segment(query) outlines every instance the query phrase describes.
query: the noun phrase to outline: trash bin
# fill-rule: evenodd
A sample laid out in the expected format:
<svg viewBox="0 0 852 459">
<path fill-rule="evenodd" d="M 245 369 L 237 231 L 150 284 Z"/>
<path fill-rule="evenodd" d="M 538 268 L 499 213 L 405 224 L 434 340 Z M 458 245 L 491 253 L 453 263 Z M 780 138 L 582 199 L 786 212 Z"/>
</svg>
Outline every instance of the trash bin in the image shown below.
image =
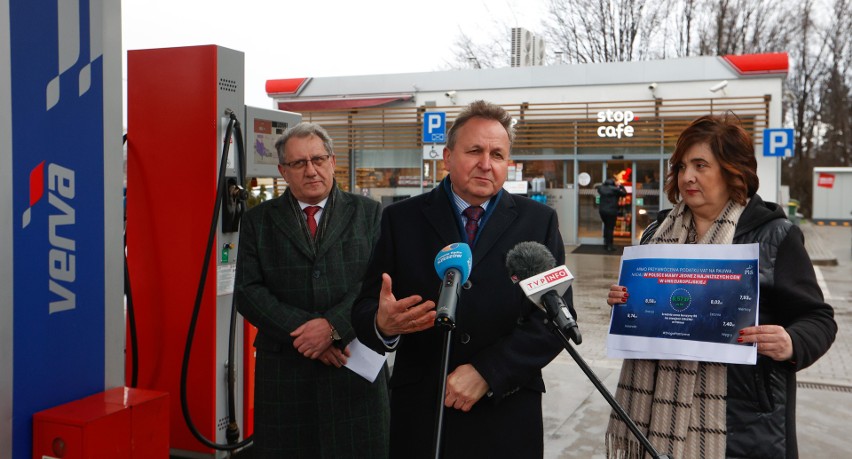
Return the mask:
<svg viewBox="0 0 852 459">
<path fill-rule="evenodd" d="M 787 204 L 788 208 L 788 218 L 793 224 L 799 225 L 798 210 L 800 204 L 798 200 L 794 199 L 790 199 Z"/>
</svg>

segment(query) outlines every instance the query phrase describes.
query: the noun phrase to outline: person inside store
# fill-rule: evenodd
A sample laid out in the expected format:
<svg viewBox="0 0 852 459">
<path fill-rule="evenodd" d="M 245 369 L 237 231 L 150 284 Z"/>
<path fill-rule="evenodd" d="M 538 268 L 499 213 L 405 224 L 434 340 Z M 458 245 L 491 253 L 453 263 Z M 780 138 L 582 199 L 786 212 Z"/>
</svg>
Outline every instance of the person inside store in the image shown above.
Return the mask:
<svg viewBox="0 0 852 459">
<path fill-rule="evenodd" d="M 438 404 L 443 401 L 442 458 L 502 457 L 543 457 L 542 393 L 545 389 L 541 371 L 563 348 L 560 339 L 545 326 L 545 316 L 512 281 L 505 265 L 507 253 L 520 242 L 535 241 L 547 246 L 560 266 L 566 258 L 555 211 L 537 201 L 503 191 L 514 133 L 511 116 L 501 107 L 485 101 L 474 101 L 461 112 L 451 126 L 443 153 L 444 167 L 450 173 L 432 191 L 385 207 L 382 219 L 381 235 L 365 277 L 363 293 L 353 308 L 353 321 L 359 340 L 378 352 L 396 351 L 391 384 L 391 458 L 433 458 Z M 469 279 L 459 296 L 455 329 L 450 344 L 446 393 L 441 393 L 443 330 L 434 326 L 441 281 L 433 265 L 438 252 L 451 243 L 465 242 L 471 247 L 473 258 Z M 570 287 L 562 297 L 574 315 Z"/>
<path fill-rule="evenodd" d="M 693 121 L 678 138 L 664 188 L 674 208 L 661 213 L 642 235 L 641 244 L 736 244 L 759 243 L 759 325 L 740 329 L 738 343 L 757 343 L 757 365 L 744 365 L 688 361 L 624 360 L 615 397 L 658 450 L 674 457 L 700 457 L 797 458 L 796 432 L 796 372 L 811 365 L 830 349 L 837 331 L 832 307 L 826 304 L 804 245 L 802 231 L 790 222 L 777 204 L 763 201 L 757 193 L 759 184 L 752 140 L 733 113 L 716 116 L 703 116 Z M 644 457 L 641 447 L 614 413 L 610 418 L 606 438 L 609 457 Z M 610 306 L 627 302 L 628 290 L 613 284 L 606 300 Z"/>
<path fill-rule="evenodd" d="M 653 208 L 657 208 L 659 204 L 659 198 L 658 194 L 653 193 L 659 190 L 658 174 L 656 171 L 652 173 L 646 173 L 643 178 L 642 189 L 646 191 L 644 195 L 644 205 Z"/>
<path fill-rule="evenodd" d="M 610 251 L 615 251 L 614 240 L 614 231 L 619 209 L 619 200 L 627 194 L 626 190 L 622 184 L 616 184 L 615 180 L 611 178 L 607 178 L 602 184 L 597 187 L 597 191 L 599 195 L 599 214 L 603 224 L 603 235 L 605 250 Z"/>
<path fill-rule="evenodd" d="M 334 180 L 335 162 L 332 140 L 324 128 L 314 123 L 300 123 L 285 132 L 275 144 L 279 159 L 278 170 L 289 186 L 281 196 L 254 206 L 243 216 L 235 282 L 235 292 L 238 311 L 259 330 L 255 342 L 256 356 L 254 458 L 387 458 L 389 411 L 386 369 L 372 383 L 343 366 L 350 355 L 349 343 L 356 337 L 350 319 L 352 305 L 360 290 L 363 275 L 378 235 L 381 213 L 378 201 L 341 191 Z"/>
</svg>

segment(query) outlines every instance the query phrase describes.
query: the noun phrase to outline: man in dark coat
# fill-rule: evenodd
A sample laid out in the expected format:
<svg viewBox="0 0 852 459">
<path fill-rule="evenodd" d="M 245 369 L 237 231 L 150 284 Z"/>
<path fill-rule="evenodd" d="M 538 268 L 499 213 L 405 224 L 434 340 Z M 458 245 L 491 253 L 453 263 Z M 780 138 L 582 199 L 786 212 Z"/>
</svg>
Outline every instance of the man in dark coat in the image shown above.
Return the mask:
<svg viewBox="0 0 852 459">
<path fill-rule="evenodd" d="M 614 237 L 613 235 L 619 208 L 619 199 L 627 194 L 625 188 L 621 185 L 616 185 L 612 178 L 609 178 L 596 188 L 600 197 L 599 208 L 599 213 L 603 223 L 603 238 L 606 251 L 614 251 L 615 249 L 613 241 Z"/>
<path fill-rule="evenodd" d="M 253 454 L 254 458 L 381 458 L 387 456 L 389 411 L 386 374 L 384 368 L 372 383 L 344 367 L 350 353 L 348 344 L 356 337 L 350 321 L 352 303 L 360 291 L 362 277 L 378 235 L 381 204 L 367 198 L 340 191 L 334 180 L 334 158 L 330 136 L 318 124 L 302 123 L 291 128 L 275 145 L 279 155 L 279 170 L 288 183 L 288 189 L 280 198 L 262 203 L 246 213 L 242 223 L 235 287 L 239 312 L 259 330 L 256 340 L 255 428 Z"/>
<path fill-rule="evenodd" d="M 432 192 L 389 205 L 383 213 L 381 235 L 366 275 L 362 296 L 353 308 L 353 324 L 360 340 L 378 352 L 396 350 L 391 386 L 391 458 L 432 457 L 438 402 L 445 405 L 442 458 L 530 458 L 543 456 L 543 433 L 541 399 L 544 388 L 541 371 L 563 348 L 560 340 L 544 325 L 544 314 L 526 299 L 520 287 L 513 284 L 505 267 L 506 253 L 522 241 L 536 241 L 549 247 L 559 265 L 564 263 L 564 251 L 555 211 L 542 204 L 501 190 L 507 174 L 512 134 L 511 116 L 500 107 L 480 100 L 469 105 L 456 119 L 449 133 L 443 159 L 449 174 Z M 472 247 L 473 263 L 468 285 L 461 290 L 449 357 L 446 393 L 440 393 L 443 332 L 434 327 L 435 309 L 441 282 L 432 264 L 441 248 L 456 242 L 466 242 Z M 570 287 L 563 297 L 573 312 L 572 293 Z M 471 214 L 467 207 L 483 208 Z"/>
</svg>

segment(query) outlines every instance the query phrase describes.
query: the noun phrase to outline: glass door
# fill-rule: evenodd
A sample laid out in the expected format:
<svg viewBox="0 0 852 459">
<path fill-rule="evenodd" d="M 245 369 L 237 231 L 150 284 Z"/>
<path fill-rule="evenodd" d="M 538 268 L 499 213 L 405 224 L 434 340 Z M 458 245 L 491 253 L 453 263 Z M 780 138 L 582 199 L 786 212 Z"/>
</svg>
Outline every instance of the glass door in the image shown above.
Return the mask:
<svg viewBox="0 0 852 459">
<path fill-rule="evenodd" d="M 619 210 L 614 233 L 614 242 L 618 245 L 631 245 L 633 232 L 633 196 L 634 182 L 632 162 L 625 160 L 578 160 L 578 238 L 580 244 L 603 245 L 602 223 L 598 209 L 599 199 L 597 188 L 607 178 L 613 178 L 616 183 L 624 186 L 629 194 L 619 200 Z"/>
<path fill-rule="evenodd" d="M 634 231 L 636 235 L 633 243 L 638 244 L 645 229 L 649 224 L 655 220 L 661 208 L 661 204 L 666 200 L 663 193 L 663 184 L 660 179 L 661 167 L 661 162 L 657 160 L 650 161 L 638 161 L 635 163 L 636 167 L 634 192 L 635 218 L 635 226 Z"/>
<path fill-rule="evenodd" d="M 578 223 L 577 227 L 579 244 L 592 244 L 599 245 L 603 244 L 602 229 L 602 223 L 598 212 L 596 187 L 603 181 L 604 161 L 588 161 L 580 160 L 577 168 L 578 176 Z"/>
</svg>

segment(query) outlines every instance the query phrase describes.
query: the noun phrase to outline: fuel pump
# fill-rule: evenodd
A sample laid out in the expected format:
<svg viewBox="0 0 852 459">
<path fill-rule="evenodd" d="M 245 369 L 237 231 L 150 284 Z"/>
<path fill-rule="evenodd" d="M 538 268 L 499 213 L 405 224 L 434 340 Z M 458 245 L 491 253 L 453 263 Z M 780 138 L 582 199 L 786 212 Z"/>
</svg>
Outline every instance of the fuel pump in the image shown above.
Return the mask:
<svg viewBox="0 0 852 459">
<path fill-rule="evenodd" d="M 246 158 L 242 127 L 247 123 L 244 101 L 244 55 L 240 52 L 213 45 L 190 47 L 128 51 L 128 130 L 127 255 L 136 323 L 138 387 L 170 392 L 175 403 L 170 407 L 170 448 L 174 456 L 226 456 L 226 452 L 246 445 L 238 439 L 251 433 L 236 429 L 237 420 L 243 423 L 250 417 L 244 406 L 252 400 L 244 396 L 248 385 L 246 360 L 253 356 L 244 340 L 244 321 L 235 314 L 233 293 L 239 237 L 239 223 L 247 195 L 244 182 L 252 157 Z M 289 123 L 298 122 L 298 114 L 270 111 Z"/>
</svg>

